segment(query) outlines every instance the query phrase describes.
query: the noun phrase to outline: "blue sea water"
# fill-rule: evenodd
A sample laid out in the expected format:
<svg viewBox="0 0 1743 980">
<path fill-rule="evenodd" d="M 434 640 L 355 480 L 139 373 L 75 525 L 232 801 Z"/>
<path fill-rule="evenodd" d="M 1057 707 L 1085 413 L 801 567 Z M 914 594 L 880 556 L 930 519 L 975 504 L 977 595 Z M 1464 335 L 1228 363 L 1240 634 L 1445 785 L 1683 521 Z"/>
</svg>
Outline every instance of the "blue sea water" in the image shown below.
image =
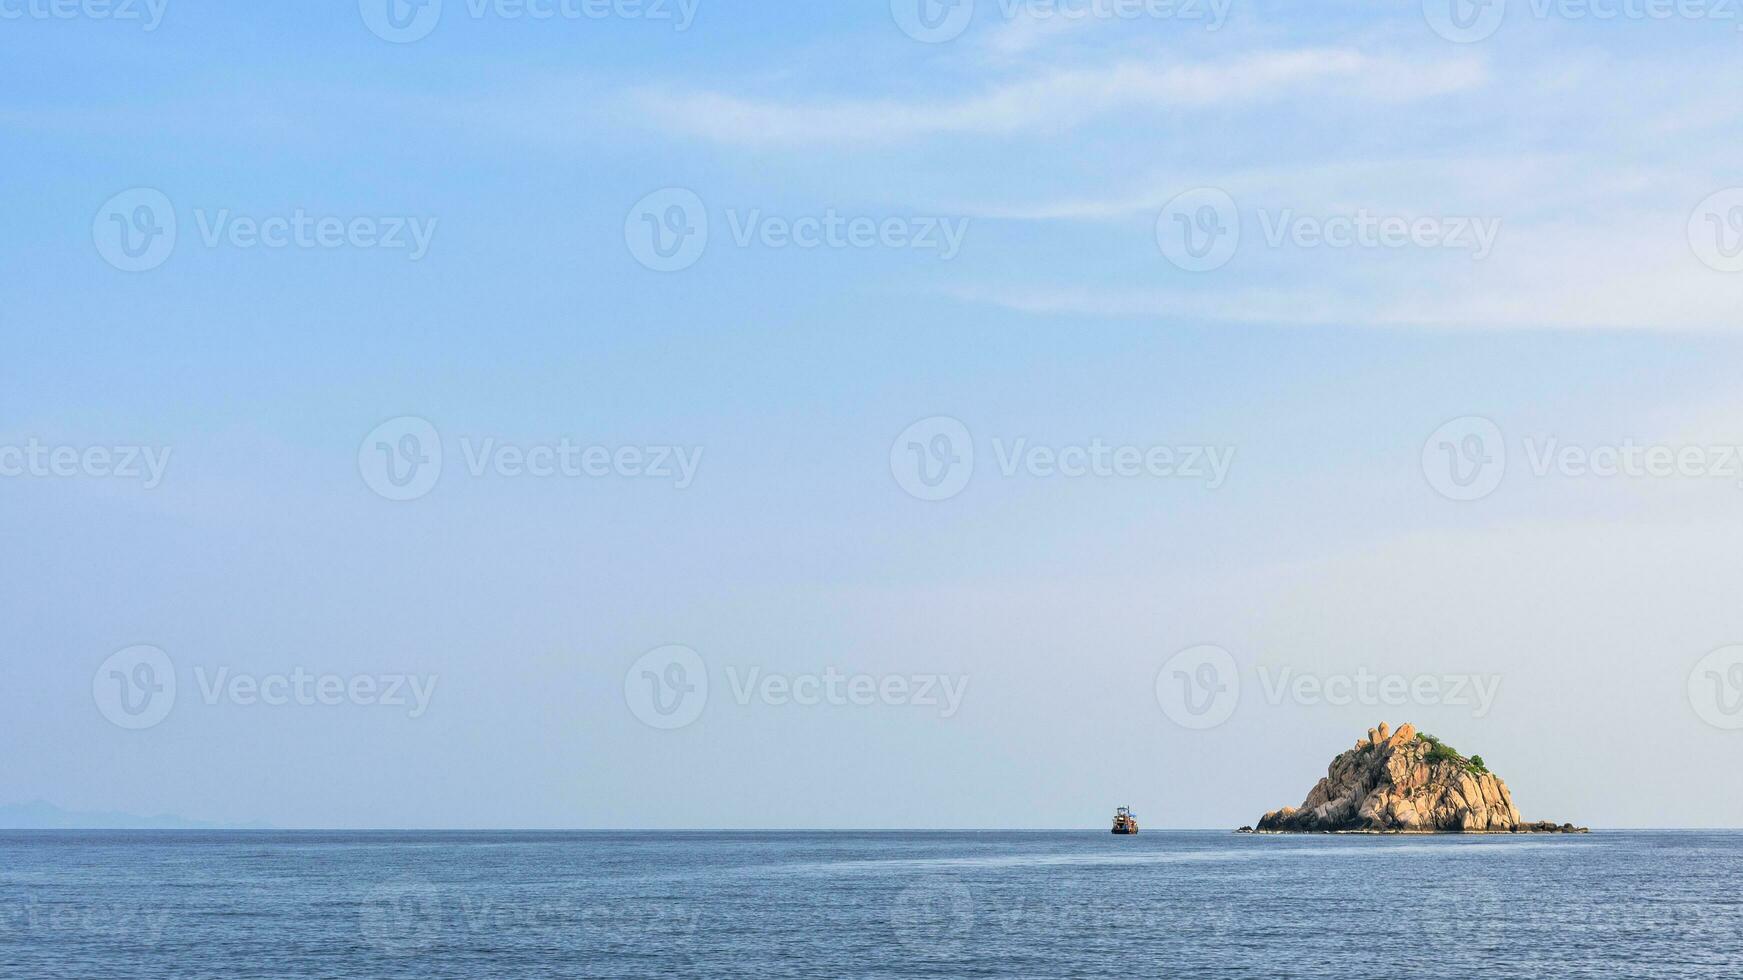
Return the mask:
<svg viewBox="0 0 1743 980">
<path fill-rule="evenodd" d="M 1288 837 L 1149 831 L 1125 839 L 1101 832 L 640 833 L 0 832 L 0 976 L 49 980 L 161 978 L 886 977 L 1325 977 L 1718 978 L 1743 976 L 1743 832 L 1615 832 L 1566 837 Z"/>
</svg>

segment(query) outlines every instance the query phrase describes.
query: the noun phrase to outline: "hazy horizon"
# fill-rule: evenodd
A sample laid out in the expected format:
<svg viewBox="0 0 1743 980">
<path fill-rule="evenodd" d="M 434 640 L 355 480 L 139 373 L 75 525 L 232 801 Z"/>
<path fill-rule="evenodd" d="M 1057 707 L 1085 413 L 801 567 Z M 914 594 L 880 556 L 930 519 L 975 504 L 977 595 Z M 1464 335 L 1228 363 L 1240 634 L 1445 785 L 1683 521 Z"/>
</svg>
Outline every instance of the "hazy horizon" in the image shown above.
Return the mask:
<svg viewBox="0 0 1743 980">
<path fill-rule="evenodd" d="M 21 804 L 0 804 L 0 831 L 86 832 L 255 833 L 646 833 L 986 833 L 1106 833 L 1103 819 L 1078 826 L 894 827 L 779 827 L 721 827 L 685 826 L 656 828 L 588 826 L 529 826 L 469 827 L 435 826 L 380 827 L 233 825 L 210 824 L 177 814 L 140 815 L 112 813 L 96 814 L 68 811 L 39 800 Z M 1635 831 L 1743 832 L 1743 828 L 1718 826 L 1590 826 L 1592 833 Z M 1147 815 L 1132 808 L 1143 821 L 1143 832 L 1232 832 L 1239 828 L 1218 826 L 1177 826 L 1151 823 Z M 40 824 L 30 824 L 18 814 L 37 814 L 44 818 Z M 119 822 L 108 824 L 92 822 L 92 818 L 121 818 Z"/>
<path fill-rule="evenodd" d="M 548 19 L 509 3 L 258 6 L 174 0 L 129 6 L 146 21 L 37 4 L 0 29 L 12 208 L 0 226 L 0 325 L 0 676 L 1 804 L 287 828 L 1100 828 L 1125 803 L 1151 828 L 1235 828 L 1302 797 L 1370 725 L 1410 723 L 1488 761 L 1527 818 L 1615 829 L 1743 826 L 1743 641 L 1743 399 L 1732 388 L 1743 359 L 1743 178 L 1735 163 L 1739 32 L 1719 16 L 1591 18 L 1561 5 L 1491 4 L 1449 21 L 1452 2 L 1140 5 L 1069 17 L 1046 4 L 881 0 L 857 6 L 713 2 L 561 7 Z"/>
</svg>

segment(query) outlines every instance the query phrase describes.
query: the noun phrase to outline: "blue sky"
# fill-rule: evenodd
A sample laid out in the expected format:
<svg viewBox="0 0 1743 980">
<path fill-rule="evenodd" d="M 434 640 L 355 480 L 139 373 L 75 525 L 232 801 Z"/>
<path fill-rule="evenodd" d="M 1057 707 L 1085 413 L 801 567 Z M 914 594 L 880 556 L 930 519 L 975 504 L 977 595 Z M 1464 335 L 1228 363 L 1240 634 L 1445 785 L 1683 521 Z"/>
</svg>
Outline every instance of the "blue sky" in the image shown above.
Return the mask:
<svg viewBox="0 0 1743 980">
<path fill-rule="evenodd" d="M 1121 802 L 1165 826 L 1232 826 L 1304 795 L 1328 758 L 1377 720 L 1411 721 L 1487 758 L 1531 816 L 1606 825 L 1743 824 L 1743 790 L 1709 777 L 1736 760 L 1728 687 L 1705 712 L 1689 685 L 1727 682 L 1739 641 L 1737 476 L 1603 476 L 1531 465 L 1545 445 L 1694 447 L 1713 471 L 1743 438 L 1736 377 L 1740 271 L 1737 16 L 1601 17 L 1515 0 L 1469 44 L 1437 34 L 1435 4 L 1227 5 L 1083 18 L 983 0 L 949 40 L 916 41 L 892 5 L 699 2 L 687 28 L 636 6 L 548 19 L 447 0 L 426 36 L 397 44 L 370 30 L 373 0 L 265 7 L 169 0 L 158 22 L 33 14 L 0 20 L 7 220 L 0 222 L 0 447 L 167 449 L 160 483 L 96 473 L 0 475 L 0 732 L 11 747 L 0 800 L 292 826 L 1094 826 Z M 1018 439 L 1027 447 L 1227 448 L 1234 462 L 1215 488 L 1187 475 L 1068 478 L 999 464 Z M 436 678 L 425 712 L 361 703 L 268 705 L 201 696 L 218 670 L 259 680 L 303 670 L 321 676 Z M 539 478 L 467 467 L 480 446 L 548 447 L 576 444 L 699 452 L 692 483 L 637 473 Z M 853 676 L 967 678 L 958 711 L 911 703 L 797 705 L 734 695 L 749 672 L 813 678 L 832 668 Z M 1284 668 L 1296 675 L 1500 678 L 1493 704 L 1336 705 L 1265 694 Z M 1239 671 L 1239 704 L 1214 728 L 1182 726 L 1157 699 L 1176 650 L 1224 647 Z M 971 478 L 948 500 L 916 500 L 900 471 L 905 429 L 938 416 L 960 421 L 976 456 Z M 111 655 L 141 643 L 163 650 L 177 679 L 173 709 L 138 731 L 102 711 Z M 1491 419 L 1508 455 L 1498 487 L 1476 500 L 1448 499 L 1431 468 L 1447 420 Z M 698 718 L 668 731 L 635 711 L 643 655 L 675 643 L 697 652 L 710 687 Z M 379 442 L 395 453 L 408 416 L 438 434 L 441 477 L 415 500 L 388 500 L 367 476 Z M 132 222 L 137 190 L 161 194 L 176 244 L 144 271 L 120 269 L 108 230 Z M 709 229 L 681 269 L 649 269 L 636 230 L 667 219 L 677 189 Z M 258 245 L 247 228 L 300 215 L 345 226 L 339 244 Z M 1240 237 L 1221 264 L 1195 271 L 1168 236 L 1234 224 Z M 807 219 L 876 228 L 869 245 L 802 248 L 785 241 Z M 1318 244 L 1364 222 L 1422 229 L 1403 244 Z M 427 248 L 382 247 L 418 227 Z"/>
</svg>

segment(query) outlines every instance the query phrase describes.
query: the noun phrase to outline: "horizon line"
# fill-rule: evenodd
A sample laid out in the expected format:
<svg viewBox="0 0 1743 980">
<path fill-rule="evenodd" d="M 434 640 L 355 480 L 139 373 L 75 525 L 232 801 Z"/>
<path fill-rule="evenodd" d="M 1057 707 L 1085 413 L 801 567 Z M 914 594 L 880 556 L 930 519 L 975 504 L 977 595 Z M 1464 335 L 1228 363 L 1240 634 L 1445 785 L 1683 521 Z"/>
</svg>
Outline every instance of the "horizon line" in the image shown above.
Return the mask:
<svg viewBox="0 0 1743 980">
<path fill-rule="evenodd" d="M 950 833 L 965 834 L 1018 833 L 1084 833 L 1109 834 L 1109 830 L 1084 827 L 1026 828 L 896 827 L 833 828 L 829 827 L 665 827 L 661 828 L 565 827 L 251 827 L 244 826 L 176 827 L 118 827 L 22 827 L 0 828 L 0 833 L 23 832 L 52 833 L 80 833 L 109 832 L 189 834 L 208 833 L 469 833 L 704 834 L 746 833 L 759 834 L 801 833 Z M 1255 837 L 1538 837 L 1547 835 L 1536 833 L 1495 832 L 1283 832 L 1242 834 Z M 1680 832 L 1743 832 L 1743 826 L 1615 826 L 1589 826 L 1590 833 L 1625 831 Z M 1164 827 L 1145 830 L 1139 833 L 1239 833 L 1239 828 L 1211 827 Z"/>
</svg>

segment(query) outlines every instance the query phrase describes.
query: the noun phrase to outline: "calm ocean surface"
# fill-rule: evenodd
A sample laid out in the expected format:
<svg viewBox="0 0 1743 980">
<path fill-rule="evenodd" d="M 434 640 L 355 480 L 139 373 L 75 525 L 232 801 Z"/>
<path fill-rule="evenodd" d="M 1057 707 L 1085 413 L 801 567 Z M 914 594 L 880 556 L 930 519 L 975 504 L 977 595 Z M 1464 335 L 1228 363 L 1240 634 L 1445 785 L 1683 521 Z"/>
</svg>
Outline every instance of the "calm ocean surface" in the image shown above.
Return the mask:
<svg viewBox="0 0 1743 980">
<path fill-rule="evenodd" d="M 1743 833 L 1613 832 L 1580 837 L 1474 838 L 1251 837 L 1219 832 L 1145 832 L 1133 838 L 1087 833 L 302 833 L 0 832 L 0 976 L 54 980 L 121 978 L 904 977 L 1497 977 L 1743 977 Z"/>
</svg>

